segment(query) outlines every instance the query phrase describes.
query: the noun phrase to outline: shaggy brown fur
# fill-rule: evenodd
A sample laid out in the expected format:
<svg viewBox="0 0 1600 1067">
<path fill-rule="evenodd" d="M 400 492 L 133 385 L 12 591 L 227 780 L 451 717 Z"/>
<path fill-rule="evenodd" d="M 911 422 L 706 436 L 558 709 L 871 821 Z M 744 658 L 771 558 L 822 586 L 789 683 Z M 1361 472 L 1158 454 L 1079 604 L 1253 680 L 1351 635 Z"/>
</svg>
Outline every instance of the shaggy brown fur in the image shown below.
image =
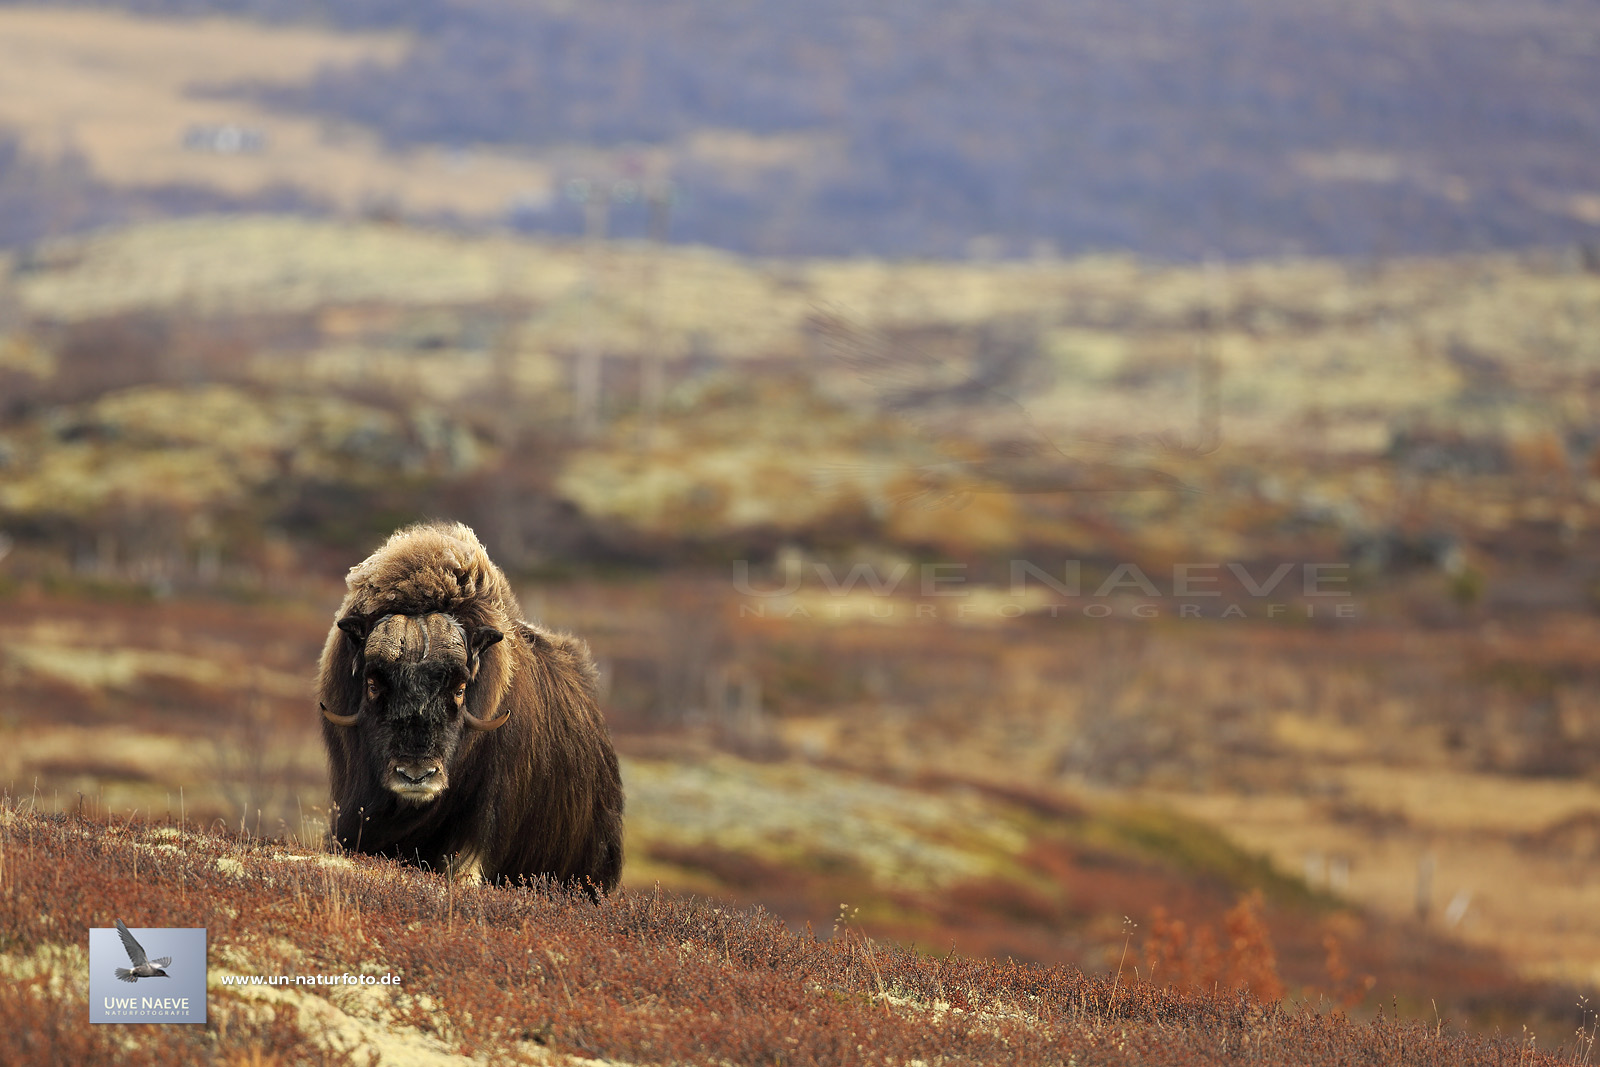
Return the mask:
<svg viewBox="0 0 1600 1067">
<path fill-rule="evenodd" d="M 584 641 L 525 622 L 505 575 L 492 563 L 470 527 L 438 522 L 402 529 L 347 575 L 347 592 L 320 659 L 319 699 L 328 713 L 359 716 L 354 726 L 323 722 L 337 820 L 332 834 L 347 847 L 489 879 L 549 875 L 610 891 L 621 872 L 623 796 L 616 757 L 595 698 L 596 671 Z M 503 726 L 490 730 L 463 729 L 462 716 L 434 697 L 374 703 L 368 682 L 389 664 L 407 665 L 417 679 L 443 678 L 450 668 L 468 690 L 455 707 L 487 722 L 510 712 Z M 383 784 L 403 752 L 405 732 L 445 754 L 438 778 L 446 789 L 426 802 L 410 802 Z"/>
</svg>

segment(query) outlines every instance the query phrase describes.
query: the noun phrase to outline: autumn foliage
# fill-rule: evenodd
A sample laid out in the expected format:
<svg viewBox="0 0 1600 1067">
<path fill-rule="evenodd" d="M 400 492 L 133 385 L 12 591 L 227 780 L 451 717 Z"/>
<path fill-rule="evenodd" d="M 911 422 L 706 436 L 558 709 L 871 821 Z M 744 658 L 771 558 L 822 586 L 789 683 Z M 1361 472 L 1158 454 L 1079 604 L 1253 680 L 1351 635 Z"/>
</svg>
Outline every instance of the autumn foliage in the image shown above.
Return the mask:
<svg viewBox="0 0 1600 1067">
<path fill-rule="evenodd" d="M 1269 933 L 1259 914 L 1264 903 L 1258 890 L 1246 896 L 1224 916 L 1221 939 L 1209 924 L 1197 924 L 1192 931 L 1186 922 L 1169 916 L 1164 908 L 1156 908 L 1144 946 L 1148 972 L 1145 977 L 1153 983 L 1180 989 L 1225 991 L 1245 994 L 1261 1002 L 1275 1002 L 1283 996 L 1284 986 L 1278 974 L 1276 956 Z"/>
</svg>

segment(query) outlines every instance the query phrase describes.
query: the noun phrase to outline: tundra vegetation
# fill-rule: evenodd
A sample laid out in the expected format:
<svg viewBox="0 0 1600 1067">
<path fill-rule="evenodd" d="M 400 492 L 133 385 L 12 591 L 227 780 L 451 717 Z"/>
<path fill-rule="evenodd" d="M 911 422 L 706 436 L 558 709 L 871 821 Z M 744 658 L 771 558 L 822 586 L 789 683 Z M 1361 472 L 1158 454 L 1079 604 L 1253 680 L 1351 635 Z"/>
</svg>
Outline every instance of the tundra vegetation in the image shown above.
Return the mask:
<svg viewBox="0 0 1600 1067">
<path fill-rule="evenodd" d="M 1540 1065 L 1574 1062 L 1591 1050 L 1592 1028 L 1541 1045 L 1533 1033 L 1474 1035 L 1444 1021 L 1352 1020 L 1332 1002 L 1277 1003 L 1267 980 L 1271 952 L 1248 903 L 1230 913 L 1226 937 L 1213 947 L 1216 984 L 1196 988 L 1137 976 L 1134 951 L 1110 974 L 1087 976 L 1071 968 L 916 951 L 867 936 L 843 912 L 829 931 L 796 933 L 771 913 L 651 890 L 626 890 L 599 903 L 551 885 L 463 886 L 381 858 L 336 856 L 229 832 L 206 832 L 178 823 L 41 815 L 8 799 L 0 814 L 0 1055 L 16 1064 L 159 1063 L 418 1064 L 773 1062 L 821 1065 L 903 1063 L 1306 1064 Z M 141 926 L 183 915 L 208 929 L 209 1001 L 207 1026 L 85 1027 L 86 959 L 80 931 L 98 922 L 103 900 L 118 900 Z M 345 972 L 400 978 L 391 986 L 250 984 L 248 978 Z M 1174 961 L 1158 947 L 1150 960 L 1158 967 Z M 63 878 L 83 892 L 60 894 Z"/>
<path fill-rule="evenodd" d="M 250 217 L 153 224 L 40 246 L 7 259 L 0 289 L 0 783 L 23 808 L 6 840 L 6 876 L 69 879 L 72 859 L 26 867 L 27 838 L 110 850 L 124 833 L 164 907 L 247 942 L 255 916 L 226 919 L 203 862 L 147 835 L 201 827 L 236 861 L 322 839 L 328 792 L 311 677 L 347 567 L 397 526 L 442 515 L 468 522 L 503 566 L 529 619 L 589 640 L 629 799 L 628 866 L 617 905 L 726 923 L 742 937 L 768 938 L 816 964 L 821 998 L 899 1034 L 957 1017 L 909 1008 L 939 958 L 997 997 L 1037 992 L 1044 1013 L 1100 1010 L 1103 1041 L 1266 1039 L 1267 1030 L 1207 1030 L 1213 987 L 1285 998 L 1269 1023 L 1417 1048 L 1425 1018 L 1441 1060 L 1536 1054 L 1461 1032 L 1537 1033 L 1546 1050 L 1575 1034 L 1600 952 L 1592 864 L 1600 849 L 1595 470 L 1592 367 L 1600 356 L 1600 276 L 1575 248 L 1358 264 L 1311 259 L 1191 269 L 1113 257 L 986 265 L 827 260 L 775 263 L 704 251 L 482 238 L 397 226 Z M 354 867 L 288 866 L 308 878 L 390 878 L 398 931 L 440 892 L 446 929 L 488 943 L 470 907 L 552 909 L 586 931 L 622 911 L 572 909 L 507 888 L 464 891 L 357 857 Z M 412 1026 L 441 1011 L 488 1045 L 495 1016 L 552 1039 L 568 1016 L 515 1014 L 510 984 L 474 989 L 436 960 Z M 642 984 L 617 999 L 663 1042 L 757 1018 L 757 1008 L 707 999 L 704 1026 L 673 1030 L 677 1000 Z M 1022 407 L 1062 478 L 1157 470 L 1196 490 L 1040 491 L 1038 437 L 1018 438 Z M 657 1054 L 570 1029 L 564 1054 L 740 1060 L 733 1044 Z M 545 992 L 579 1020 L 601 975 L 544 957 Z M 1130 1015 L 1083 1007 L 1083 991 L 1193 1004 L 1201 1015 Z M 22 918 L 12 956 L 70 943 L 36 903 L 9 904 Z M 379 959 L 282 935 L 285 967 Z M 303 1020 L 300 1000 L 274 1017 L 210 1028 L 219 1046 Z M 292 882 L 269 873 L 261 908 L 305 918 Z M 836 354 L 839 336 L 892 355 L 888 376 Z M 1343 566 L 1322 598 L 1305 565 Z M 1342 1005 L 1355 1025 L 1295 1013 Z"/>
</svg>

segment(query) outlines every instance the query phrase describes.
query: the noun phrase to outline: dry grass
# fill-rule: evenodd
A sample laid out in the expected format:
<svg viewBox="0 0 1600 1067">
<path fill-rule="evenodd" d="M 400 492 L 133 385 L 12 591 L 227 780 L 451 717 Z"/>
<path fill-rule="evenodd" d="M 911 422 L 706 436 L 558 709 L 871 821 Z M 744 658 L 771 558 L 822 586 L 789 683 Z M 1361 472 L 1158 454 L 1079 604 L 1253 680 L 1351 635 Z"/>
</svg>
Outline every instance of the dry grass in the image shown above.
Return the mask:
<svg viewBox="0 0 1600 1067">
<path fill-rule="evenodd" d="M 122 509 L 225 510 L 249 506 L 287 476 L 305 482 L 367 487 L 408 480 L 416 484 L 445 473 L 462 475 L 482 466 L 492 453 L 469 429 L 422 408 L 407 415 L 330 397 L 283 394 L 265 398 L 226 384 L 192 387 L 143 386 L 116 392 L 56 413 L 78 436 L 63 442 L 55 429 L 41 426 L 10 436 L 15 459 L 0 486 L 0 509 L 15 515 L 76 513 L 88 517 Z"/>
<path fill-rule="evenodd" d="M 1342 1015 L 1274 1004 L 1246 991 L 1176 992 L 1120 971 L 1097 979 L 1063 968 L 917 954 L 843 928 L 827 941 L 793 933 L 768 915 L 652 892 L 623 892 L 599 905 L 539 887 L 454 889 L 432 875 L 365 858 L 327 860 L 253 839 L 199 834 L 181 827 L 106 824 L 67 816 L 41 817 L 8 803 L 0 830 L 0 984 L 0 1058 L 16 1064 L 190 1062 L 362 1063 L 375 1051 L 401 1062 L 549 1062 L 577 1058 L 632 1063 L 710 1062 L 811 1064 L 1072 1062 L 1111 1064 L 1307 1063 L 1532 1064 L 1563 1062 L 1528 1039 L 1464 1034 L 1442 1024 L 1352 1023 Z M 82 1026 L 82 931 L 107 924 L 115 913 L 134 925 L 203 925 L 209 931 L 212 982 L 207 1026 L 132 1030 Z M 289 999 L 220 985 L 221 973 L 337 973 L 363 967 L 399 971 L 404 983 L 394 995 L 364 997 L 321 989 Z M 1261 976 L 1260 936 L 1239 918 L 1230 967 Z"/>
<path fill-rule="evenodd" d="M 1509 578 L 1494 559 L 1556 549 L 1600 527 L 1600 505 L 1581 483 L 1592 455 L 1587 370 L 1599 353 L 1600 291 L 1592 276 L 1551 252 L 1396 262 L 1369 269 L 1310 259 L 1205 270 L 1110 259 L 995 265 L 815 261 L 779 264 L 693 249 L 476 238 L 390 226 L 237 217 L 159 223 L 62 243 L 14 265 L 7 284 L 25 315 L 64 324 L 0 345 L 4 373 L 46 398 L 99 379 L 55 349 L 114 347 L 122 333 L 159 324 L 148 379 L 245 379 L 268 391 L 262 411 L 305 406 L 277 395 L 309 386 L 355 399 L 386 389 L 396 410 L 424 401 L 456 420 L 475 419 L 509 442 L 523 430 L 560 438 L 569 414 L 568 370 L 581 351 L 603 354 L 607 431 L 559 450 L 540 488 L 637 551 L 785 538 L 967 553 L 1043 548 L 1089 556 L 1219 560 L 1312 552 L 1348 555 L 1349 545 L 1456 532 L 1466 565 L 1450 586 L 1467 607 Z M 1031 347 L 1025 375 L 1000 389 L 1023 398 L 1035 424 L 1070 452 L 1156 465 L 1204 494 L 1034 492 L 969 472 L 989 438 L 1016 434 L 1015 409 L 1003 403 L 904 420 L 883 418 L 871 390 L 818 339 L 818 308 L 841 308 L 869 342 L 887 337 L 960 372 L 1006 323 Z M 53 499 L 102 501 L 107 485 L 148 481 L 193 487 L 180 503 L 219 507 L 229 450 L 167 448 L 109 479 L 113 457 L 86 441 L 51 441 L 44 419 L 8 426 L 0 446 L 19 455 L 0 481 L 22 511 Z M 1194 437 L 1200 354 L 1219 366 L 1224 450 L 1205 460 L 1170 455 L 1137 434 Z M 663 360 L 671 390 L 658 420 L 637 419 L 644 357 Z M 952 465 L 957 488 L 978 489 L 964 508 L 927 506 Z M 286 446 L 317 457 L 328 436 L 307 416 Z M 1465 477 L 1433 478 L 1427 465 L 1465 456 L 1489 464 Z M 348 419 L 405 424 L 403 415 L 349 408 Z"/>
<path fill-rule="evenodd" d="M 1549 254 L 1356 266 L 1306 261 L 1191 271 L 1108 259 L 1002 266 L 852 262 L 769 264 L 687 249 L 602 251 L 597 306 L 585 308 L 581 248 L 366 225 L 339 226 L 256 218 L 147 226 L 39 251 L 7 278 L 25 321 L 0 362 L 34 403 L 4 428 L 0 497 L 18 524 L 0 652 L 0 771 L 24 794 L 35 772 L 62 807 L 165 812 L 163 776 L 187 775 L 189 809 L 238 827 L 297 825 L 285 791 L 321 803 L 309 699 L 295 698 L 338 598 L 316 583 L 360 557 L 384 524 L 442 510 L 508 514 L 505 541 L 527 546 L 523 564 L 559 570 L 621 546 L 662 570 L 538 585 L 523 599 L 532 614 L 587 635 L 606 664 L 611 719 L 635 754 L 634 877 L 768 906 L 795 925 L 856 901 L 872 933 L 984 955 L 1103 967 L 1121 915 L 1163 930 L 1165 967 L 1222 983 L 1199 930 L 1221 945 L 1240 891 L 1273 884 L 1263 912 L 1285 986 L 1348 1001 L 1371 973 L 1413 1013 L 1431 997 L 1476 1019 L 1539 999 L 1509 977 L 1498 951 L 1525 974 L 1596 982 L 1593 864 L 1600 628 L 1578 590 L 1600 521 L 1589 383 L 1600 304 L 1595 278 Z M 900 508 L 888 485 L 806 488 L 820 461 L 908 460 L 959 443 L 868 414 L 848 376 L 818 369 L 808 326 L 815 302 L 854 305 L 863 322 L 968 355 L 987 324 L 1011 316 L 1039 324 L 1035 414 L 1066 433 L 1192 412 L 1195 341 L 1202 336 L 1224 365 L 1225 450 L 1184 470 L 1209 489 L 1186 501 L 989 496 L 964 509 Z M 1356 575 L 1363 617 L 1349 625 L 1262 616 L 1214 624 L 1051 617 L 1052 595 L 1019 598 L 1025 617 L 1004 618 L 1005 555 L 1084 559 L 1090 589 L 1113 560 L 1140 560 L 1165 590 L 1172 560 L 1347 559 L 1363 537 L 1416 538 L 1440 529 L 1458 534 L 1468 570 L 1451 578 L 1433 556 Z M 883 572 L 935 558 L 967 563 L 972 617 L 913 615 L 932 598 L 833 596 L 815 579 L 765 618 L 741 617 L 725 563 L 740 556 Z M 347 458 L 339 428 L 363 421 L 376 441 L 433 441 L 441 423 L 408 421 L 418 400 L 447 407 L 454 426 L 509 412 L 497 440 L 536 439 L 523 456 L 454 480 L 444 446 L 422 467 L 451 493 L 398 495 L 382 508 L 354 491 L 362 480 L 398 484 L 405 467 Z M 563 361 L 592 343 L 615 369 L 657 351 L 683 372 L 646 447 L 629 378 L 611 380 L 616 422 L 582 442 L 561 435 Z M 296 605 L 158 601 L 161 577 L 217 571 L 216 548 L 251 597 L 288 589 Z M 116 344 L 143 329 L 157 385 L 98 395 L 96 368 L 128 370 Z M 485 503 L 502 476 L 511 490 L 582 515 L 565 526 Z M 1366 909 L 1348 922 L 1285 907 L 1293 885 Z M 207 487 L 260 503 L 259 522 L 213 513 Z M 1426 923 L 1412 923 L 1419 859 L 1431 853 L 1434 899 Z M 1486 451 L 1493 469 L 1443 477 L 1426 465 Z M 21 515 L 21 498 L 81 503 L 80 515 Z M 314 405 L 281 394 L 302 372 L 326 394 Z M 294 521 L 306 541 L 264 543 L 263 527 Z M 337 474 L 337 510 L 317 511 L 316 483 Z M 756 698 L 725 707 L 735 667 Z M 175 385 L 178 365 L 229 384 Z M 1412 454 L 1402 430 L 1433 426 Z M 393 391 L 378 399 L 359 391 L 374 376 Z M 706 756 L 717 745 L 767 762 Z M 118 492 L 150 508 L 112 512 Z"/>
<path fill-rule="evenodd" d="M 1451 656 L 1413 651 L 1407 667 L 1419 689 L 1406 702 L 1375 668 L 1394 651 L 1363 636 L 1243 627 L 1199 633 L 945 624 L 897 627 L 740 621 L 715 594 L 694 603 L 685 590 L 587 582 L 535 587 L 523 601 L 537 618 L 587 634 L 608 666 L 611 722 L 621 733 L 630 803 L 628 881 L 763 903 L 791 923 L 826 922 L 841 899 L 861 905 L 868 929 L 909 942 L 1098 968 L 1124 914 L 1148 927 L 1158 907 L 1176 921 L 1219 928 L 1239 892 L 1264 887 L 1282 974 L 1292 990 L 1327 989 L 1323 943 L 1336 899 L 1367 911 L 1358 934 L 1340 934 L 1352 973 L 1379 976 L 1378 993 L 1494 1018 L 1493 1005 L 1549 1000 L 1516 984 L 1497 952 L 1525 975 L 1586 985 L 1593 980 L 1592 890 L 1582 819 L 1592 788 L 1582 781 L 1530 781 L 1509 767 L 1464 778 L 1436 762 L 1448 758 L 1425 718 L 1453 707 Z M 195 822 L 292 835 L 327 802 L 313 703 L 293 685 L 315 660 L 337 587 L 303 603 L 179 600 L 118 603 L 77 596 L 21 595 L 0 630 L 0 784 L 55 809 L 111 812 L 118 820 L 186 811 Z M 664 662 L 710 672 L 727 659 L 741 662 L 762 681 L 757 723 L 769 746 L 756 761 L 714 752 L 745 740 L 691 706 L 662 710 Z M 1278 743 L 1282 707 L 1415 754 L 1416 762 Z M 1424 807 L 1400 804 L 1430 781 L 1502 798 L 1502 832 L 1478 831 L 1451 816 L 1446 789 Z M 1412 926 L 1418 858 L 1435 856 L 1433 909 L 1424 927 Z M 691 622 L 711 628 L 700 660 L 660 636 Z M 1457 766 L 1500 744 L 1494 733 L 1466 732 Z M 1445 911 L 1461 888 L 1473 892 L 1465 913 L 1452 922 Z M 1522 795 L 1539 803 L 1509 823 Z M 1476 955 L 1449 946 L 1452 938 L 1480 947 Z"/>
<path fill-rule="evenodd" d="M 80 793 L 98 809 L 127 819 L 135 809 L 147 817 L 179 812 L 180 790 L 193 816 L 238 825 L 242 817 L 271 834 L 293 831 L 302 815 L 327 802 L 323 755 L 306 711 L 312 707 L 304 664 L 315 660 L 323 612 L 282 604 L 269 608 L 221 603 L 106 603 L 87 598 L 11 599 L 17 609 L 0 627 L 0 783 L 13 794 L 38 792 L 45 807 L 74 808 Z"/>
<path fill-rule="evenodd" d="M 530 348 L 569 351 L 591 342 L 610 354 L 812 361 L 829 354 L 814 332 L 819 307 L 911 340 L 958 364 L 971 357 L 982 327 L 1009 320 L 1034 324 L 1044 382 L 1029 383 L 1026 402 L 1043 426 L 1112 434 L 1193 429 L 1195 343 L 1203 338 L 1222 366 L 1228 441 L 1369 455 L 1384 448 L 1394 415 L 1437 416 L 1460 429 L 1482 431 L 1487 418 L 1534 450 L 1550 427 L 1539 406 L 1550 403 L 1559 416 L 1599 350 L 1600 285 L 1555 253 L 1403 260 L 1367 269 L 1328 260 L 1287 260 L 1202 269 L 1104 257 L 1022 264 L 898 263 L 867 260 L 766 261 L 696 248 L 651 249 L 620 241 L 594 253 L 571 242 L 466 238 L 400 227 L 250 217 L 152 223 L 57 245 L 16 282 L 23 308 L 61 320 L 134 310 L 262 313 L 364 302 L 445 305 L 513 298 L 536 308 L 524 334 Z M 1540 403 L 1483 413 L 1458 400 L 1487 373 L 1509 400 L 1520 395 Z M 580 288 L 594 271 L 595 304 L 585 306 Z M 851 391 L 847 371 L 833 385 Z"/>
</svg>

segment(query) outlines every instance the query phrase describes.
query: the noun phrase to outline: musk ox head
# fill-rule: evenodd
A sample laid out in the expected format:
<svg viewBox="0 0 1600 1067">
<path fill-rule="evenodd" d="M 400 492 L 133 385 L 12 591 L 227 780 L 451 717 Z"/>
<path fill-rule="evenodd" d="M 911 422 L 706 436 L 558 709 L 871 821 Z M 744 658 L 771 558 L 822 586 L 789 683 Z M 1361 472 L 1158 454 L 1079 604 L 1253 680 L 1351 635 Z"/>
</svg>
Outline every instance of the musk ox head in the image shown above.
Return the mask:
<svg viewBox="0 0 1600 1067">
<path fill-rule="evenodd" d="M 336 622 L 350 646 L 353 706 L 347 709 L 321 708 L 330 723 L 353 730 L 357 753 L 374 780 L 406 802 L 421 805 L 433 802 L 450 787 L 450 770 L 466 730 L 490 731 L 506 723 L 510 711 L 482 719 L 469 710 L 480 701 L 471 701 L 484 651 L 502 640 L 502 631 L 490 626 L 469 627 L 450 613 L 436 612 L 419 615 L 388 614 L 375 619 L 353 613 Z"/>
</svg>

